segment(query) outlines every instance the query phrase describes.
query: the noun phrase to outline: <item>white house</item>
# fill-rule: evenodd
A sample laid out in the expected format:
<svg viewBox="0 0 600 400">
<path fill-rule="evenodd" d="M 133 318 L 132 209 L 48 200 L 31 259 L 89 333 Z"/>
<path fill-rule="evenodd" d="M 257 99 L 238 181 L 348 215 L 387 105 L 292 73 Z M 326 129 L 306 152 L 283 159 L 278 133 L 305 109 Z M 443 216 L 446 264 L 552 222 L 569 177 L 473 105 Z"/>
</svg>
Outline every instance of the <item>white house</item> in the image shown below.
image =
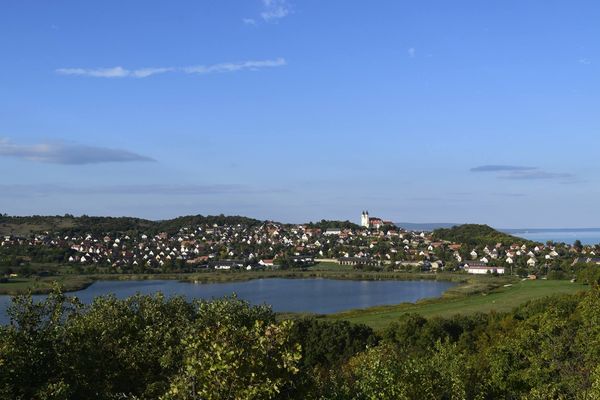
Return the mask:
<svg viewBox="0 0 600 400">
<path fill-rule="evenodd" d="M 504 267 L 496 267 L 490 266 L 480 263 L 469 263 L 464 265 L 464 268 L 467 273 L 474 274 L 489 274 L 493 273 L 504 274 L 505 272 Z"/>
<path fill-rule="evenodd" d="M 270 267 L 274 266 L 274 260 L 272 259 L 261 259 L 259 262 L 259 264 L 266 267 L 266 266 L 270 266 Z"/>
</svg>

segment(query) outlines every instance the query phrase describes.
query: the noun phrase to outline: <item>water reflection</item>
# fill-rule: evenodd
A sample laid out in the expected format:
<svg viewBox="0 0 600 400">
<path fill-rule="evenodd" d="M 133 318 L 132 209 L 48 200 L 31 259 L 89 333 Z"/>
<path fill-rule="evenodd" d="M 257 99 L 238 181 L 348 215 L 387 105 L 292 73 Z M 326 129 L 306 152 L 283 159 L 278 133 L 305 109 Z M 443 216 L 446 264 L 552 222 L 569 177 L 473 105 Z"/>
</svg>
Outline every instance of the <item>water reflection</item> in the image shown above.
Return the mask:
<svg viewBox="0 0 600 400">
<path fill-rule="evenodd" d="M 84 303 L 90 303 L 95 297 L 112 293 L 121 298 L 131 296 L 138 292 L 144 294 L 152 294 L 160 291 L 167 295 L 182 295 L 189 299 L 199 298 L 208 299 L 230 295 L 234 293 L 253 304 L 271 304 L 275 311 L 288 312 L 309 312 L 323 314 L 339 312 L 345 310 L 406 302 L 414 302 L 424 298 L 440 296 L 443 292 L 454 285 L 454 283 L 433 281 L 359 281 L 323 279 L 314 278 L 310 279 L 259 279 L 242 282 L 203 284 L 194 284 L 183 282 L 163 280 L 131 281 L 99 281 L 81 291 L 68 294 L 79 297 Z M 7 323 L 6 309 L 10 302 L 10 296 L 0 296 L 0 322 Z M 39 299 L 45 296 L 34 296 Z"/>
</svg>

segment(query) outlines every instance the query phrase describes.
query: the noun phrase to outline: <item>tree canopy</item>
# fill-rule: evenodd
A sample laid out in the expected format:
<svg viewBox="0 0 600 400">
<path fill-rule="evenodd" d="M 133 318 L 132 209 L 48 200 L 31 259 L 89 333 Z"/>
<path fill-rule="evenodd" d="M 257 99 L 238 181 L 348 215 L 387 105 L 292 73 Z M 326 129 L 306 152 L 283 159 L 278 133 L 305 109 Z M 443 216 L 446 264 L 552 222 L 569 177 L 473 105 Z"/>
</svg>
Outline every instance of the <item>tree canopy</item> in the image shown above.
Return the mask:
<svg viewBox="0 0 600 400">
<path fill-rule="evenodd" d="M 576 295 L 551 297 L 531 302 L 505 314 L 482 314 L 428 319 L 416 314 L 405 315 L 378 335 L 367 327 L 341 321 L 333 322 L 312 317 L 280 321 L 269 306 L 252 306 L 236 297 L 190 302 L 181 297 L 135 295 L 123 300 L 110 296 L 100 297 L 88 306 L 57 291 L 39 303 L 30 296 L 17 296 L 9 310 L 11 324 L 0 327 L 0 398 L 25 399 L 341 399 L 600 399 L 600 290 L 595 287 Z"/>
</svg>

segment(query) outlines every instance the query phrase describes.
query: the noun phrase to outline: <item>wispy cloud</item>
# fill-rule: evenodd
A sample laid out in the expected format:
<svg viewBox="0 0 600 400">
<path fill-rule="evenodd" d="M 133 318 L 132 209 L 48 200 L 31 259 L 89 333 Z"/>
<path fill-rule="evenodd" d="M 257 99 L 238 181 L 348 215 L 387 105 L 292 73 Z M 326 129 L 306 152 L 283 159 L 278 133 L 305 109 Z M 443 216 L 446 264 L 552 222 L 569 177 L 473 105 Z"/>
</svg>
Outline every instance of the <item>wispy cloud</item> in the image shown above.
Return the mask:
<svg viewBox="0 0 600 400">
<path fill-rule="evenodd" d="M 414 58 L 416 55 L 416 49 L 413 47 L 412 47 L 407 50 L 407 53 L 410 58 Z"/>
<path fill-rule="evenodd" d="M 560 180 L 560 183 L 571 183 L 575 181 L 575 175 L 568 173 L 563 173 L 549 172 L 536 167 L 512 165 L 485 165 L 476 167 L 470 169 L 471 172 L 496 173 L 500 173 L 497 177 L 498 179 L 515 180 Z"/>
<path fill-rule="evenodd" d="M 531 171 L 514 171 L 507 175 L 500 176 L 499 178 L 503 179 L 516 180 L 547 180 L 566 179 L 570 179 L 574 178 L 574 175 L 569 173 L 557 173 L 549 172 L 541 170 L 535 170 Z"/>
<path fill-rule="evenodd" d="M 205 185 L 197 184 L 188 185 L 176 184 L 116 185 L 100 186 L 68 186 L 52 184 L 0 184 L 0 190 L 4 195 L 17 197 L 24 196 L 78 195 L 158 195 L 181 196 L 196 196 L 230 194 L 251 194 L 278 193 L 286 191 L 279 189 L 257 189 L 246 185 L 238 184 L 209 184 Z"/>
<path fill-rule="evenodd" d="M 261 69 L 285 66 L 287 64 L 285 58 L 279 58 L 268 60 L 253 60 L 238 62 L 223 63 L 208 65 L 200 65 L 181 67 L 147 67 L 135 69 L 127 69 L 120 66 L 105 68 L 60 68 L 55 70 L 56 73 L 63 75 L 82 76 L 100 78 L 146 78 L 154 75 L 177 72 L 191 74 L 205 74 L 231 72 L 246 70 L 257 70 Z"/>
<path fill-rule="evenodd" d="M 14 157 L 38 162 L 58 164 L 75 165 L 91 164 L 115 162 L 156 161 L 151 158 L 126 150 L 92 146 L 74 144 L 54 143 L 45 143 L 29 145 L 16 144 L 6 139 L 0 139 L 0 157 Z"/>
<path fill-rule="evenodd" d="M 260 15 L 262 19 L 268 22 L 275 21 L 285 17 L 291 13 L 291 6 L 287 0 L 262 0 L 263 6 L 263 10 Z"/>
<path fill-rule="evenodd" d="M 287 62 L 282 58 L 272 60 L 256 61 L 249 61 L 234 63 L 224 63 L 205 66 L 196 66 L 181 68 L 184 72 L 192 74 L 204 74 L 228 72 L 233 72 L 243 70 L 259 70 L 257 69 L 285 66 Z"/>
<path fill-rule="evenodd" d="M 251 25 L 253 26 L 257 25 L 257 21 L 253 18 L 244 18 L 243 17 L 242 22 L 247 25 Z"/>
<path fill-rule="evenodd" d="M 521 166 L 511 165 L 484 165 L 482 166 L 478 166 L 470 169 L 471 172 L 493 172 L 514 171 L 527 171 L 536 170 L 536 167 Z"/>
</svg>

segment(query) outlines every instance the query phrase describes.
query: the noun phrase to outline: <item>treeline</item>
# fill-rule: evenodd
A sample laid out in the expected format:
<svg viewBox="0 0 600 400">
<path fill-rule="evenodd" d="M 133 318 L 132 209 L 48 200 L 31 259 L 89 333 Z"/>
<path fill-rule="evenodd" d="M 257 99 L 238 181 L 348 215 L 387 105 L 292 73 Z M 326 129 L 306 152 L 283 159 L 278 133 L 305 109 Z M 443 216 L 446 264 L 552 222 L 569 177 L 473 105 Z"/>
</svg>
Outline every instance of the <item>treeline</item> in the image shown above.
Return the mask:
<svg viewBox="0 0 600 400">
<path fill-rule="evenodd" d="M 58 293 L 53 294 L 43 303 L 35 304 L 30 297 L 18 297 L 10 309 L 11 325 L 0 327 L 0 398 L 23 399 L 388 399 L 600 399 L 600 291 L 596 288 L 577 295 L 548 298 L 526 304 L 507 314 L 484 314 L 426 319 L 418 315 L 407 315 L 377 335 L 367 326 L 309 318 L 292 321 L 279 321 L 268 306 L 251 306 L 236 298 L 189 302 L 180 297 L 136 296 L 123 300 L 112 297 L 97 298 L 91 306 L 85 306 Z"/>
<path fill-rule="evenodd" d="M 360 228 L 360 226 L 347 220 L 346 221 L 330 220 L 326 220 L 324 219 L 318 222 L 311 222 L 305 225 L 310 228 L 316 228 L 320 229 L 324 232 L 328 229 L 334 228 L 343 229 L 356 229 Z"/>
<path fill-rule="evenodd" d="M 533 243 L 533 242 L 504 233 L 496 230 L 487 225 L 473 224 L 456 225 L 451 228 L 441 228 L 433 231 L 433 237 L 437 240 L 443 240 L 475 246 L 479 246 L 488 245 L 493 246 L 499 243 L 506 245 L 517 243 Z"/>
<path fill-rule="evenodd" d="M 93 234 L 97 235 L 115 233 L 135 235 L 143 233 L 148 234 L 156 234 L 160 232 L 175 233 L 182 227 L 193 227 L 206 224 L 229 225 L 235 225 L 240 224 L 248 226 L 253 226 L 263 223 L 258 220 L 241 216 L 227 216 L 223 215 L 211 216 L 200 215 L 179 217 L 173 219 L 158 221 L 152 221 L 138 218 L 126 217 L 97 217 L 84 215 L 77 217 L 68 214 L 63 216 L 9 216 L 5 214 L 0 214 L 0 234 L 7 235 L 25 236 L 31 233 L 53 232 L 71 236 L 76 235 Z"/>
</svg>

